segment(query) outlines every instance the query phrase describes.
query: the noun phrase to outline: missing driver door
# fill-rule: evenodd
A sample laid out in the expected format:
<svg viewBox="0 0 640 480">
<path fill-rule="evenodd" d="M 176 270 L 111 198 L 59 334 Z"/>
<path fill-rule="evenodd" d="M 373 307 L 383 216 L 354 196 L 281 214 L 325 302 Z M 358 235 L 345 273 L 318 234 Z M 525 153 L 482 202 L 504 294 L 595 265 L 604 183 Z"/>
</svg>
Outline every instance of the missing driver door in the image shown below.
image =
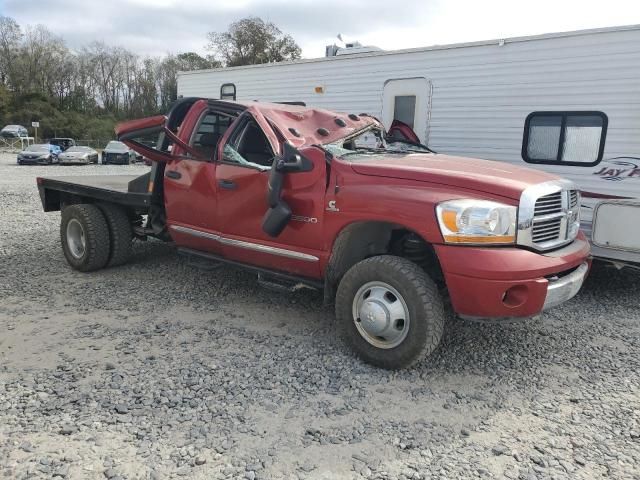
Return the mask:
<svg viewBox="0 0 640 480">
<path fill-rule="evenodd" d="M 417 135 L 423 144 L 428 145 L 428 124 L 430 116 L 431 102 L 431 82 L 422 76 L 417 78 L 391 79 L 386 81 L 383 90 L 383 103 L 382 114 L 384 126 L 388 130 L 393 122 L 397 120 L 409 126 Z"/>
</svg>

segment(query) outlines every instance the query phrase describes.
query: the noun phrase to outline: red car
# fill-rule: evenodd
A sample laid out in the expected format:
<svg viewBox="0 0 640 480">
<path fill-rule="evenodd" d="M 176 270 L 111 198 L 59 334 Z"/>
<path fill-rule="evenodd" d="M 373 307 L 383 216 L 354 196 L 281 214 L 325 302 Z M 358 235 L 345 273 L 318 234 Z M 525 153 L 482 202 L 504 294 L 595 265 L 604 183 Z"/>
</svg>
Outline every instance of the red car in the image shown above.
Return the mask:
<svg viewBox="0 0 640 480">
<path fill-rule="evenodd" d="M 364 360 L 384 368 L 404 368 L 434 351 L 440 342 L 445 318 L 442 293 L 446 288 L 454 311 L 462 317 L 489 319 L 527 318 L 572 298 L 580 288 L 589 268 L 589 245 L 579 230 L 579 192 L 570 182 L 539 171 L 494 162 L 436 154 L 419 145 L 399 145 L 387 139 L 379 122 L 371 116 L 339 113 L 299 106 L 190 98 L 179 100 L 167 115 L 126 122 L 115 129 L 119 139 L 155 163 L 149 173 L 140 177 L 114 176 L 37 179 L 45 211 L 62 210 L 62 246 L 68 262 L 80 272 L 124 263 L 130 251 L 131 236 L 150 236 L 173 241 L 181 254 L 216 261 L 222 261 L 255 270 L 262 284 L 292 291 L 302 286 L 323 289 L 326 301 L 335 301 L 338 324 L 349 343 Z M 158 137 L 157 148 L 148 147 L 148 136 Z M 146 214 L 144 224 L 135 221 Z"/>
</svg>

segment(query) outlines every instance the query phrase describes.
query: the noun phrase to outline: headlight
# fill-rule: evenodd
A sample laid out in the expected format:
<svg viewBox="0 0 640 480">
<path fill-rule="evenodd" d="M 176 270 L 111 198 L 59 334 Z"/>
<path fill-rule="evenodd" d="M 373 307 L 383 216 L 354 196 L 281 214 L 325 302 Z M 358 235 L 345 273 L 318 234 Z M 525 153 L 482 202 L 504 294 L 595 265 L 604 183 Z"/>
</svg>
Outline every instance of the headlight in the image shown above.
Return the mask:
<svg viewBox="0 0 640 480">
<path fill-rule="evenodd" d="M 491 201 L 468 199 L 462 199 L 441 202 L 436 209 L 439 224 L 445 243 L 474 244 L 514 244 L 516 239 L 516 229 L 517 207 Z"/>
</svg>

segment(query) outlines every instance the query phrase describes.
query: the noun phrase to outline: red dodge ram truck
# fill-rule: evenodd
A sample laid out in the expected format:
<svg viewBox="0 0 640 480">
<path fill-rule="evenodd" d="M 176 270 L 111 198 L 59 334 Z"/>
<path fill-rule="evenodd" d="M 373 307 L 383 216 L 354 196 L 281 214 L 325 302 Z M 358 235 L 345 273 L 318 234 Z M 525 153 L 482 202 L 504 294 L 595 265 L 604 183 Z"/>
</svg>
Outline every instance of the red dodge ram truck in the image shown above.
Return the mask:
<svg viewBox="0 0 640 480">
<path fill-rule="evenodd" d="M 117 138 L 154 163 L 149 173 L 141 176 L 100 176 L 37 178 L 44 211 L 61 211 L 61 240 L 65 257 L 75 270 L 89 271 L 124 263 L 131 251 L 131 239 L 153 237 L 174 243 L 181 254 L 206 260 L 225 262 L 255 270 L 262 285 L 287 291 L 305 287 L 323 289 L 326 301 L 335 301 L 337 322 L 346 340 L 363 360 L 384 368 L 406 368 L 435 350 L 442 338 L 444 321 L 443 296 L 448 296 L 453 309 L 462 318 L 489 319 L 528 318 L 569 299 L 578 292 L 589 269 L 589 246 L 579 229 L 579 192 L 572 183 L 542 172 L 501 163 L 437 154 L 422 145 L 390 138 L 374 116 L 338 113 L 296 105 L 186 98 L 178 100 L 168 114 L 123 123 L 116 127 Z"/>
</svg>

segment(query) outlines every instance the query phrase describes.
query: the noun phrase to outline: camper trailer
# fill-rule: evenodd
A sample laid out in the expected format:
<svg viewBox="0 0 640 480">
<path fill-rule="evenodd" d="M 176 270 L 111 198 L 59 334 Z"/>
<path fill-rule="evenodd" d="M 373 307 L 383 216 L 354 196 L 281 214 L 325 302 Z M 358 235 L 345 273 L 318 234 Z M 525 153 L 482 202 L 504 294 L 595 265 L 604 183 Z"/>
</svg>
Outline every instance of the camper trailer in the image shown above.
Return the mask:
<svg viewBox="0 0 640 480">
<path fill-rule="evenodd" d="M 196 96 L 247 101 L 304 102 L 308 105 L 351 113 L 367 113 L 377 117 L 389 128 L 394 120 L 402 122 L 413 129 L 421 142 L 436 152 L 502 161 L 543 170 L 573 180 L 581 190 L 581 216 L 583 229 L 592 242 L 594 256 L 621 265 L 640 264 L 640 80 L 640 25 L 635 25 L 393 51 L 370 49 L 349 54 L 342 48 L 327 48 L 327 57 L 289 62 L 178 73 L 178 94 L 185 97 Z"/>
</svg>

